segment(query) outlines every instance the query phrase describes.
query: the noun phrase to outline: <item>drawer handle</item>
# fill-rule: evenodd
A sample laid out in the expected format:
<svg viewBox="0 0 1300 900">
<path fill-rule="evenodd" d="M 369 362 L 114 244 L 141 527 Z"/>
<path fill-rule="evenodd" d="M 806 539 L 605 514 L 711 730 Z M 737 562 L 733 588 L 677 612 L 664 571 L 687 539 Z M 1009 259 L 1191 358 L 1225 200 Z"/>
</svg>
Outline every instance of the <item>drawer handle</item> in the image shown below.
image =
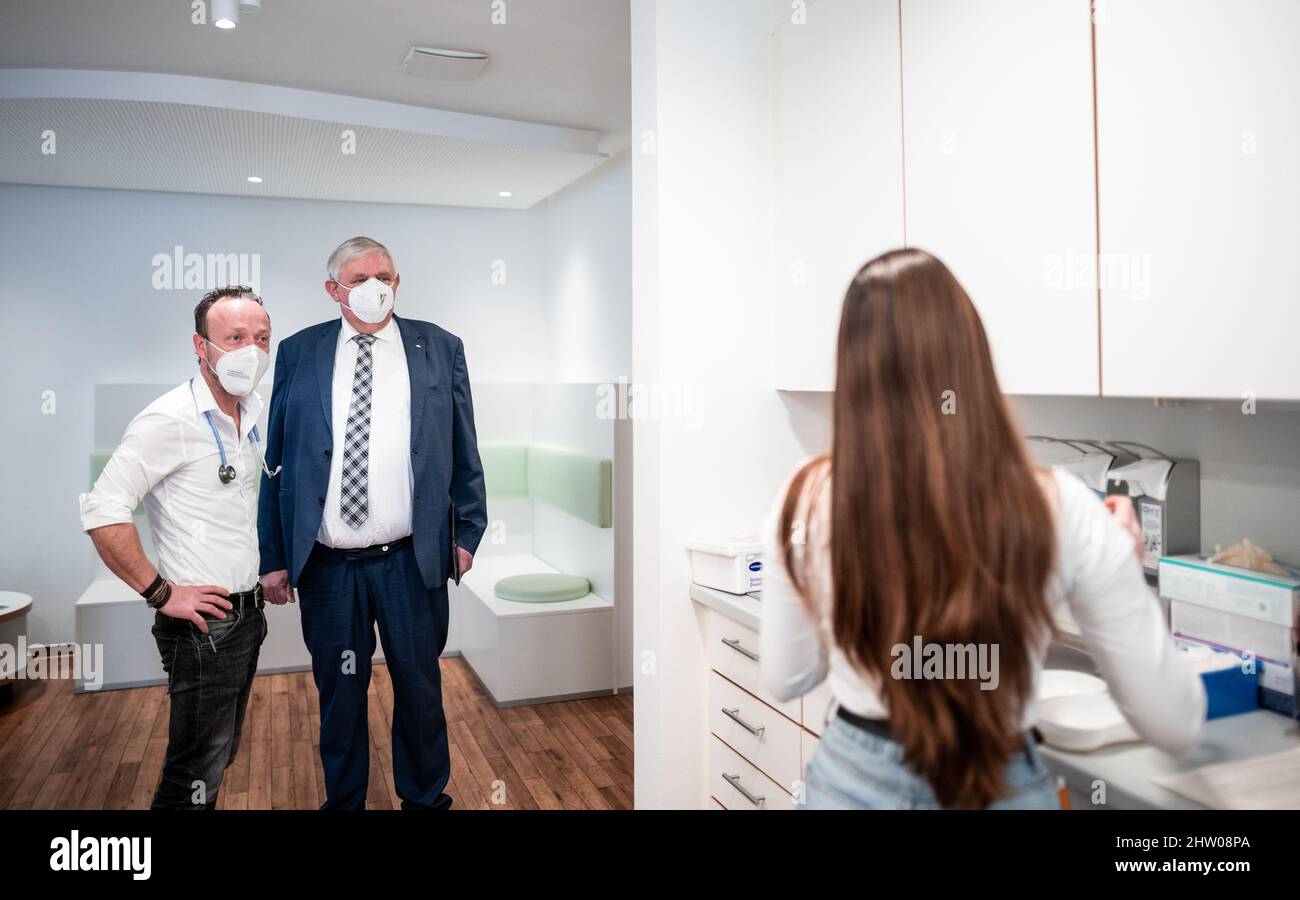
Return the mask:
<svg viewBox="0 0 1300 900">
<path fill-rule="evenodd" d="M 765 796 L 755 796 L 744 787 L 740 782 L 740 776 L 728 774 L 724 772 L 723 777 L 730 785 L 750 802 L 754 806 L 761 807 L 765 805 Z"/>
<path fill-rule="evenodd" d="M 760 659 L 758 654 L 743 647 L 739 639 L 722 639 L 722 643 L 739 653 L 756 662 Z"/>
<path fill-rule="evenodd" d="M 751 734 L 760 738 L 764 736 L 765 730 L 765 726 L 755 726 L 748 723 L 741 718 L 739 714 L 739 707 L 731 709 L 723 708 L 721 711 Z"/>
</svg>

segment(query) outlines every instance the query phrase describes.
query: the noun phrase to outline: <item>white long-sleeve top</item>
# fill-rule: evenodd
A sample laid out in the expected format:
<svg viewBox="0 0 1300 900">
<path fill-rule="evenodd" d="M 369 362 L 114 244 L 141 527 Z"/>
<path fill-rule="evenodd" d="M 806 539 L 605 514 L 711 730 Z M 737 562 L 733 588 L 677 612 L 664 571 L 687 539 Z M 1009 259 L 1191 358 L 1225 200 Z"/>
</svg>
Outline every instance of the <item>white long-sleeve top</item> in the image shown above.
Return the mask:
<svg viewBox="0 0 1300 900">
<path fill-rule="evenodd" d="M 1058 543 L 1056 565 L 1047 585 L 1047 598 L 1054 615 L 1064 606 L 1070 609 L 1118 706 L 1140 736 L 1168 752 L 1181 752 L 1195 745 L 1203 726 L 1207 703 L 1203 683 L 1173 643 L 1157 599 L 1144 580 L 1131 538 L 1087 486 L 1063 469 L 1051 472 L 1057 488 L 1051 500 Z M 833 640 L 830 618 L 832 600 L 829 543 L 830 477 L 817 498 L 802 498 L 806 543 L 796 544 L 794 557 L 816 612 L 811 613 L 795 589 L 785 566 L 777 533 L 789 480 L 779 493 L 764 528 L 764 578 L 760 640 L 761 677 L 764 687 L 780 701 L 800 696 L 826 680 L 836 701 L 849 711 L 868 718 L 888 719 L 876 680 L 856 666 Z M 1037 721 L 1037 699 L 1030 697 L 1025 704 L 1024 728 Z M 1033 676 L 1036 685 L 1048 642 L 1045 634 Z M 869 553 L 869 537 L 862 550 Z"/>
</svg>

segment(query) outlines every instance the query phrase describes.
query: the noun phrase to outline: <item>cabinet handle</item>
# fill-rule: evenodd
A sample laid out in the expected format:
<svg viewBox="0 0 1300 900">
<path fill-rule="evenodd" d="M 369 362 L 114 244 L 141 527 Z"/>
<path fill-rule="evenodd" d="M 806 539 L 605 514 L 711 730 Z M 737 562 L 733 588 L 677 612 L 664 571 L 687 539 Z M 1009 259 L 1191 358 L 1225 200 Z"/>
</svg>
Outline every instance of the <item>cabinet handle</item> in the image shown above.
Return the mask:
<svg viewBox="0 0 1300 900">
<path fill-rule="evenodd" d="M 729 784 L 754 806 L 761 807 L 765 805 L 765 796 L 755 796 L 744 787 L 740 782 L 740 776 L 728 774 L 724 772 L 723 777 Z"/>
<path fill-rule="evenodd" d="M 760 659 L 758 654 L 743 647 L 739 639 L 722 639 L 722 643 L 739 653 L 756 662 Z"/>
<path fill-rule="evenodd" d="M 721 711 L 751 734 L 759 737 L 763 737 L 765 730 L 765 726 L 753 726 L 742 719 L 739 715 L 739 707 L 732 709 L 723 708 Z"/>
</svg>

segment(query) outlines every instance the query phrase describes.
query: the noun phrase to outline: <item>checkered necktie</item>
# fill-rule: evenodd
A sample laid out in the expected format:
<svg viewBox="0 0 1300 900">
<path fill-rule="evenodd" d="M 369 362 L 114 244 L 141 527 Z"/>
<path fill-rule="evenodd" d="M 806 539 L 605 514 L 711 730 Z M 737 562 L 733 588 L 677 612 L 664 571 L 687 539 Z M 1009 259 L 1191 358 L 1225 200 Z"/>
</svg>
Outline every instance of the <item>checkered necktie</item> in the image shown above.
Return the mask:
<svg viewBox="0 0 1300 900">
<path fill-rule="evenodd" d="M 372 389 L 372 345 L 375 340 L 374 335 L 360 334 L 352 338 L 358 345 L 349 413 L 347 421 L 341 482 L 340 509 L 342 520 L 352 529 L 359 529 L 368 518 L 368 455 Z"/>
</svg>

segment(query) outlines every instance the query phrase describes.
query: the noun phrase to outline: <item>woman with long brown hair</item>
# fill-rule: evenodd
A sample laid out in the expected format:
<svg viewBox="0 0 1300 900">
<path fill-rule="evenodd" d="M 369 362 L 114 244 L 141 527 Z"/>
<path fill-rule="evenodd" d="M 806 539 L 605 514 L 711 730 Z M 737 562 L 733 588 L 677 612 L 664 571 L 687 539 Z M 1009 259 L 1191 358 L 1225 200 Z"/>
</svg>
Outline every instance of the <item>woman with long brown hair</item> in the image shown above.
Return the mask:
<svg viewBox="0 0 1300 900">
<path fill-rule="evenodd" d="M 1035 684 L 1050 640 L 1054 609 L 1068 604 L 1118 705 L 1141 736 L 1170 752 L 1189 748 L 1199 736 L 1206 703 L 1203 685 L 1176 649 L 1134 554 L 1133 540 L 1085 485 L 1065 472 L 1033 469 L 997 382 L 983 325 L 966 292 L 942 263 L 922 250 L 890 251 L 865 265 L 847 290 L 839 332 L 832 453 L 799 466 L 782 491 L 769 518 L 760 656 L 765 687 L 780 700 L 801 696 L 826 678 L 839 707 L 806 770 L 802 801 L 807 808 L 982 808 L 1059 806 L 1054 779 L 1042 764 L 1029 733 L 1035 720 Z"/>
</svg>

